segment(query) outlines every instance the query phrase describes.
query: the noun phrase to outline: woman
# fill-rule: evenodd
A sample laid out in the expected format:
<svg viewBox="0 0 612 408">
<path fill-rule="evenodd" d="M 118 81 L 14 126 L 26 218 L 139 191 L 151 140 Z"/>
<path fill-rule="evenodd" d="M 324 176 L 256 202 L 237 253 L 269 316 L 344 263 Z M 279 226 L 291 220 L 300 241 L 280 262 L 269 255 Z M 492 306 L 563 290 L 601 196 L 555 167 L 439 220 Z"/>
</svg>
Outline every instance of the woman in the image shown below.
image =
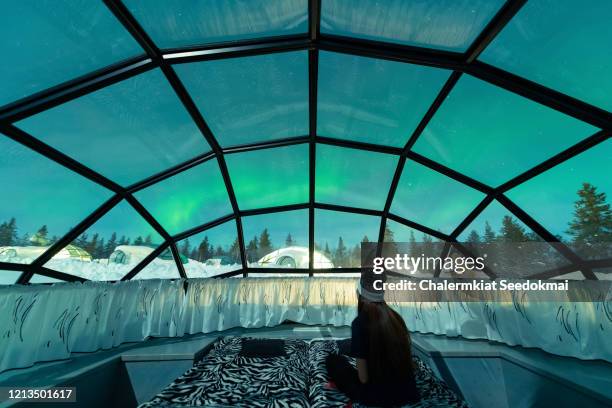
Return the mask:
<svg viewBox="0 0 612 408">
<path fill-rule="evenodd" d="M 353 368 L 345 357 L 338 355 L 330 355 L 327 360 L 327 368 L 330 379 L 340 391 L 344 393 L 352 400 L 366 405 L 388 407 L 399 406 L 417 401 L 419 397 L 414 375 L 414 368 L 411 355 L 411 345 L 409 333 L 401 316 L 387 305 L 384 300 L 384 293 L 368 289 L 362 278 L 358 290 L 358 315 L 352 323 L 352 331 L 350 355 L 356 358 L 357 370 Z"/>
</svg>

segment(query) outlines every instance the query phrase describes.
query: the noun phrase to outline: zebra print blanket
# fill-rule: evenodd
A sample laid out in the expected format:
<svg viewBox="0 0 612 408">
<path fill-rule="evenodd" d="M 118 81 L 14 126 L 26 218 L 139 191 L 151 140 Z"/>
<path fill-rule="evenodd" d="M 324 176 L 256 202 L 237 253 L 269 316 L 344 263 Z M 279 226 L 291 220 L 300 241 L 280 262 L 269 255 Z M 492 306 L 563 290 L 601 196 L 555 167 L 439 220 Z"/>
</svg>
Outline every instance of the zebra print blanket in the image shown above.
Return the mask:
<svg viewBox="0 0 612 408">
<path fill-rule="evenodd" d="M 339 352 L 338 343 L 333 340 L 309 341 L 287 339 L 284 344 L 286 354 L 274 357 L 246 357 L 241 355 L 243 337 L 226 337 L 217 341 L 206 356 L 149 402 L 141 405 L 140 408 L 179 406 L 292 408 L 312 407 L 316 408 L 331 407 L 345 407 L 349 401 L 342 393 L 325 387 L 328 381 L 325 365 L 326 355 Z M 420 359 L 414 358 L 417 365 L 417 381 L 423 400 L 409 407 L 468 407 L 445 384 L 436 378 L 428 367 Z M 354 408 L 366 408 L 355 404 Z"/>
</svg>

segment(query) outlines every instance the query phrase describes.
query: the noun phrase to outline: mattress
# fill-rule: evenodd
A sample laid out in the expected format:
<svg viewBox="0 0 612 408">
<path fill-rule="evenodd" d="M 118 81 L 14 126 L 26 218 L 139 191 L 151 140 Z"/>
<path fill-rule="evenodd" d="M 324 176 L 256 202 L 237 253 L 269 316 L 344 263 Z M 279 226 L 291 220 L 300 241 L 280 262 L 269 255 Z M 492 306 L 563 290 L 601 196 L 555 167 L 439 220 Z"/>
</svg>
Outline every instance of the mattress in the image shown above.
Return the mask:
<svg viewBox="0 0 612 408">
<path fill-rule="evenodd" d="M 325 385 L 329 382 L 325 365 L 326 356 L 331 353 L 340 354 L 347 349 L 337 340 L 315 340 L 307 341 L 294 339 L 278 340 L 257 339 L 241 337 L 225 337 L 217 340 L 206 355 L 190 369 L 174 381 L 150 401 L 139 407 L 201 406 L 212 407 L 234 407 L 299 408 L 306 407 L 323 408 L 346 407 L 350 401 L 340 392 Z M 406 407 L 468 407 L 443 381 L 438 379 L 424 362 L 415 357 L 417 383 L 421 396 L 421 401 Z M 353 404 L 353 408 L 366 408 L 362 405 Z"/>
</svg>

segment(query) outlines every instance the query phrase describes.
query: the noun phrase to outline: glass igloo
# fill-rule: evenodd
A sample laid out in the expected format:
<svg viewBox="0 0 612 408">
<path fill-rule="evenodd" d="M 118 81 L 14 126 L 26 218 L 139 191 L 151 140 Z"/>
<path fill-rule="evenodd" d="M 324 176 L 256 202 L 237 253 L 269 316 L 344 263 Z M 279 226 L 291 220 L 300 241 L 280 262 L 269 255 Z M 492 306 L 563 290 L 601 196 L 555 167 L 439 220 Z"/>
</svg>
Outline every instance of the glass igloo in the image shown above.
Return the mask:
<svg viewBox="0 0 612 408">
<path fill-rule="evenodd" d="M 362 243 L 417 242 L 421 245 L 435 244 L 439 255 L 472 254 L 473 245 L 507 242 L 538 243 L 541 252 L 530 253 L 529 268 L 513 273 L 504 261 L 486 269 L 486 278 L 610 281 L 612 266 L 612 141 L 612 59 L 610 55 L 612 6 L 608 1 L 486 0 L 441 1 L 375 0 L 161 1 L 121 0 L 73 2 L 65 0 L 5 3 L 0 20 L 0 82 L 0 173 L 3 179 L 0 206 L 0 284 L 6 288 L 54 288 L 67 281 L 93 288 L 102 280 L 112 288 L 124 281 L 149 280 L 155 284 L 203 287 L 214 278 L 300 279 L 336 285 L 336 279 L 354 279 L 361 271 Z M 490 333 L 471 336 L 539 348 L 561 355 L 612 361 L 610 344 L 594 352 L 540 344 L 538 340 L 514 340 Z M 0 363 L 0 371 L 63 355 L 59 352 L 24 362 Z M 82 346 L 67 351 L 93 351 L 98 346 Z M 598 317 L 582 324 L 582 329 L 599 324 Z M 180 336 L 180 330 L 149 335 Z M 110 341 L 114 346 L 139 336 Z M 439 269 L 432 277 L 445 277 Z"/>
</svg>

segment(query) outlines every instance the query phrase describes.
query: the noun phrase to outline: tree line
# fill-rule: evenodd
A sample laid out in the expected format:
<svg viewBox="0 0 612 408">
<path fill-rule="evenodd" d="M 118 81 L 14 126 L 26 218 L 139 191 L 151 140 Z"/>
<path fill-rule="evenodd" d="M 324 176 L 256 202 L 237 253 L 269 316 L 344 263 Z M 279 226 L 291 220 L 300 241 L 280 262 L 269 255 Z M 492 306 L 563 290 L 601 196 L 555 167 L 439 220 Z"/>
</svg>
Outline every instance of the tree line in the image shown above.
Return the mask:
<svg viewBox="0 0 612 408">
<path fill-rule="evenodd" d="M 602 250 L 609 254 L 612 240 L 612 211 L 605 193 L 597 191 L 596 187 L 588 183 L 583 183 L 582 187 L 577 193 L 578 197 L 574 205 L 573 217 L 568 224 L 566 232 L 569 239 L 563 240 L 561 236 L 556 237 L 561 241 L 565 241 L 582 254 L 602 255 Z M 507 215 L 502 218 L 500 231 L 495 232 L 487 220 L 483 231 L 470 230 L 466 243 L 474 245 L 501 242 L 543 242 L 539 236 L 527 230 L 513 217 Z M 97 233 L 90 235 L 83 233 L 72 244 L 83 249 L 97 259 L 108 258 L 118 245 L 136 245 L 153 246 L 151 235 L 137 237 L 133 239 L 113 232 L 106 240 Z M 202 262 L 214 257 L 227 257 L 236 261 L 241 257 L 237 238 L 228 248 L 213 242 L 207 236 L 193 246 L 188 238 L 179 243 L 179 252 L 189 258 Z M 0 224 L 0 246 L 49 246 L 58 240 L 58 236 L 50 236 L 47 226 L 43 225 L 31 237 L 27 233 L 20 236 L 16 219 L 13 217 Z M 336 266 L 348 267 L 359 266 L 361 256 L 360 243 L 348 248 L 343 237 L 339 236 L 335 246 L 331 249 L 328 242 L 315 244 L 315 249 L 327 257 Z M 248 262 L 256 262 L 262 257 L 279 248 L 272 242 L 268 229 L 264 228 L 259 235 L 255 236 L 245 243 L 246 254 Z M 417 252 L 429 254 L 435 243 L 432 237 L 424 233 L 419 243 L 412 233 L 409 241 Z M 288 232 L 284 242 L 284 247 L 300 245 Z M 388 228 L 385 228 L 385 242 L 394 242 L 393 232 Z M 368 237 L 364 236 L 360 242 L 370 242 Z"/>
</svg>

